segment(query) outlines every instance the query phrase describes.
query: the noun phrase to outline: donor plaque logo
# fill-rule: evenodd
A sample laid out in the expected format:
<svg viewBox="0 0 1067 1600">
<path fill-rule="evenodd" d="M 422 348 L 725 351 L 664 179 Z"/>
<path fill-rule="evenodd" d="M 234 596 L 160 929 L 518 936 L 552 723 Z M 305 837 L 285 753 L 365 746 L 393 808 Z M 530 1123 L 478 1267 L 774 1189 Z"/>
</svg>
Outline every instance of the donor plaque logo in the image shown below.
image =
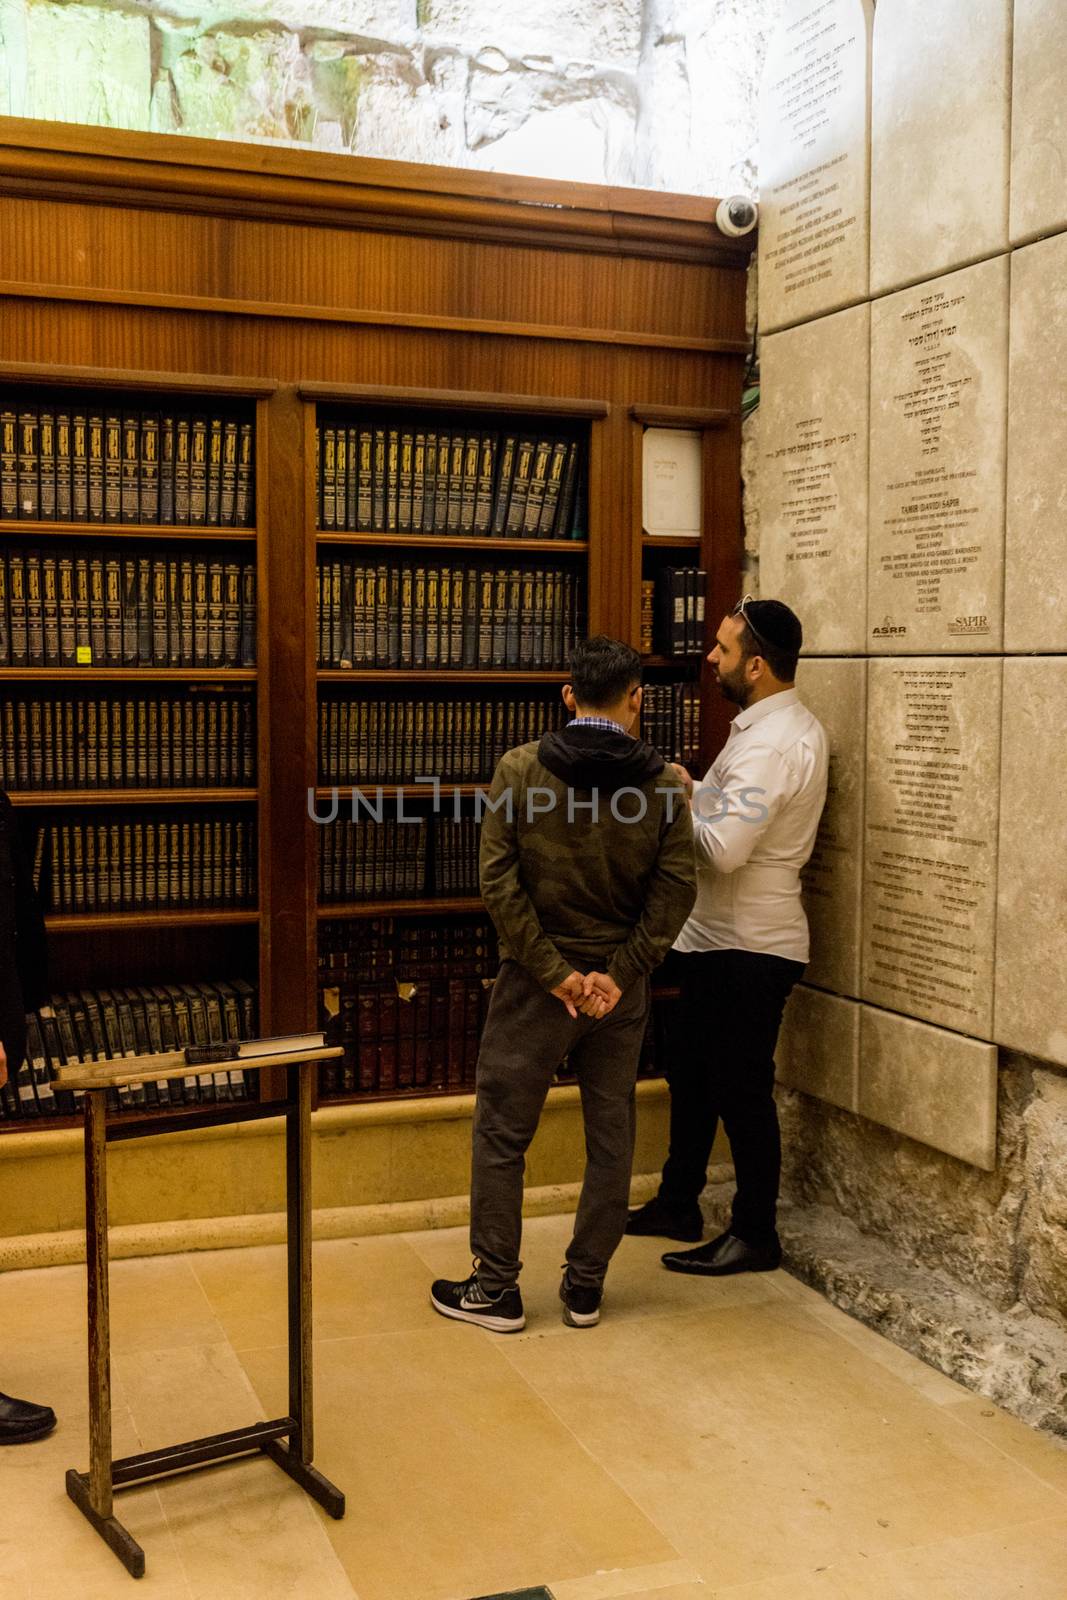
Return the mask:
<svg viewBox="0 0 1067 1600">
<path fill-rule="evenodd" d="M 881 624 L 875 626 L 872 630 L 872 637 L 877 638 L 900 637 L 907 635 L 907 625 L 896 625 L 889 616 L 886 616 Z"/>
<path fill-rule="evenodd" d="M 948 631 L 950 635 L 961 636 L 977 636 L 988 635 L 990 631 L 988 616 L 984 614 L 955 616 L 948 625 Z"/>
</svg>

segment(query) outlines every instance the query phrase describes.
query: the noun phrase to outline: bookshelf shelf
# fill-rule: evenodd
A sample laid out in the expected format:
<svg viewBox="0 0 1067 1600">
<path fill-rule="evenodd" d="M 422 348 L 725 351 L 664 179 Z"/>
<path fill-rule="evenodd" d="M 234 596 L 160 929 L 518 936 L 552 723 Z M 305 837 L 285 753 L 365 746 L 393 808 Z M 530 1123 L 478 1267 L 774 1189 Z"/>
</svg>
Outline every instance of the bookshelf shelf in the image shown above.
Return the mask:
<svg viewBox="0 0 1067 1600">
<path fill-rule="evenodd" d="M 256 668 L 216 668 L 96 667 L 0 667 L 0 681 L 22 681 L 43 683 L 62 682 L 112 682 L 130 684 L 157 682 L 182 683 L 213 682 L 225 683 L 256 682 Z"/>
<path fill-rule="evenodd" d="M 699 550 L 702 536 L 698 534 L 690 535 L 677 534 L 671 535 L 654 535 L 642 533 L 642 547 L 646 549 L 663 548 L 683 548 L 695 550 Z"/>
<path fill-rule="evenodd" d="M 421 898 L 345 903 L 319 903 L 318 914 L 320 919 L 350 919 L 413 915 L 431 915 L 476 913 L 484 909 L 481 897 L 421 897 Z"/>
<path fill-rule="evenodd" d="M 497 538 L 430 533 L 413 535 L 317 531 L 319 545 L 340 545 L 400 549 L 426 552 L 433 549 L 506 552 L 516 554 L 520 552 L 550 555 L 589 555 L 588 540 L 551 539 Z"/>
<path fill-rule="evenodd" d="M 260 921 L 260 912 L 255 909 L 210 909 L 167 912 L 106 912 L 69 915 L 52 915 L 45 917 L 48 933 L 105 932 L 133 929 L 142 930 L 168 930 L 182 927 L 251 925 Z"/>
<path fill-rule="evenodd" d="M 474 683 L 540 683 L 559 684 L 565 676 L 564 668 L 549 670 L 530 670 L 501 667 L 489 669 L 334 669 L 319 669 L 316 674 L 318 682 L 339 683 Z"/>
<path fill-rule="evenodd" d="M 21 538 L 59 537 L 71 540 L 94 539 L 146 539 L 174 541 L 193 540 L 231 542 L 255 542 L 257 535 L 256 527 L 230 527 L 148 523 L 86 523 L 70 521 L 6 520 L 0 521 L 0 535 L 17 535 Z"/>
<path fill-rule="evenodd" d="M 88 790 L 46 790 L 8 791 L 8 797 L 15 806 L 92 806 L 118 804 L 173 804 L 190 805 L 228 803 L 254 803 L 258 797 L 258 790 L 250 788 L 169 789 L 160 787 Z"/>
</svg>

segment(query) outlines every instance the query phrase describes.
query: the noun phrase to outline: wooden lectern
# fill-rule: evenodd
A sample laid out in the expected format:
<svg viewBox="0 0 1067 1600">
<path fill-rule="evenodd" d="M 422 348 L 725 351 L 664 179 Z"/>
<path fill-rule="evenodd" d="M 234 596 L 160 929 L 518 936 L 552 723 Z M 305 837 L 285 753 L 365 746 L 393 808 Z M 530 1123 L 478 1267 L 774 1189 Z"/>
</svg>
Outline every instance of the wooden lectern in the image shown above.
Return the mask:
<svg viewBox="0 0 1067 1600">
<path fill-rule="evenodd" d="M 59 1067 L 57 1082 L 63 1088 L 84 1090 L 90 1459 L 88 1474 L 70 1468 L 66 1476 L 67 1493 L 135 1579 L 145 1575 L 145 1553 L 113 1513 L 113 1491 L 152 1478 L 260 1452 L 266 1454 L 337 1520 L 345 1515 L 345 1496 L 313 1467 L 310 1118 L 313 1070 L 318 1061 L 339 1057 L 343 1050 L 335 1047 L 247 1060 L 246 1065 L 286 1066 L 289 1088 L 285 1101 L 220 1104 L 213 1113 L 197 1115 L 196 1128 L 285 1115 L 288 1261 L 289 1415 L 232 1431 L 150 1451 L 116 1461 L 112 1460 L 107 1195 L 107 1143 L 189 1128 L 188 1116 L 162 1114 L 107 1125 L 106 1090 L 206 1070 L 187 1064 L 182 1051 Z"/>
</svg>

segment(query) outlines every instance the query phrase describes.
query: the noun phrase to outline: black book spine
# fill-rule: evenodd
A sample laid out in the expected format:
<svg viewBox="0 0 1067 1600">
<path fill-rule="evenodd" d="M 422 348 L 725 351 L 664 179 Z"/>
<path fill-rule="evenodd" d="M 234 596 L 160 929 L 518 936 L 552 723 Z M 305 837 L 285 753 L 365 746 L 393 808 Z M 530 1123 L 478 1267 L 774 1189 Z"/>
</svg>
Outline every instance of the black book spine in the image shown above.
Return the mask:
<svg viewBox="0 0 1067 1600">
<path fill-rule="evenodd" d="M 482 435 L 479 442 L 478 471 L 473 526 L 473 532 L 480 536 L 488 536 L 490 532 L 493 507 L 493 491 L 496 451 L 496 439 L 494 435 L 487 433 Z"/>
<path fill-rule="evenodd" d="M 237 421 L 228 417 L 222 425 L 219 508 L 218 520 L 221 526 L 232 526 L 235 520 L 238 438 Z"/>
<path fill-rule="evenodd" d="M 245 563 L 241 570 L 241 611 L 239 664 L 245 667 L 254 666 L 256 661 L 256 569 L 253 563 Z"/>
<path fill-rule="evenodd" d="M 346 528 L 351 531 L 357 530 L 359 526 L 357 509 L 359 488 L 360 461 L 359 446 L 359 431 L 353 426 L 349 426 L 346 431 L 347 443 L 345 492 L 345 506 Z"/>
<path fill-rule="evenodd" d="M 412 495 L 410 531 L 417 533 L 422 532 L 425 499 L 426 445 L 426 433 L 421 430 L 414 433 L 414 440 L 412 464 Z"/>
<path fill-rule="evenodd" d="M 207 519 L 208 485 L 208 422 L 205 416 L 197 415 L 192 418 L 190 433 L 189 468 L 189 523 L 194 526 L 205 526 Z"/>
<path fill-rule="evenodd" d="M 239 563 L 226 563 L 224 578 L 224 624 L 223 653 L 225 666 L 237 666 L 240 662 L 241 628 L 241 571 Z"/>
<path fill-rule="evenodd" d="M 321 444 L 319 461 L 321 481 L 319 485 L 320 511 L 320 525 L 322 529 L 331 531 L 336 528 L 336 427 L 325 423 L 321 428 Z"/>
<path fill-rule="evenodd" d="M 122 435 L 121 489 L 120 494 L 121 520 L 125 523 L 135 523 L 139 521 L 140 509 L 140 418 L 136 412 L 128 412 L 123 415 Z"/>
<path fill-rule="evenodd" d="M 135 556 L 122 559 L 122 665 L 135 665 L 138 660 L 138 581 L 137 562 Z"/>
<path fill-rule="evenodd" d="M 18 518 L 18 419 L 14 408 L 0 409 L 0 519 L 14 519 Z"/>
<path fill-rule="evenodd" d="M 47 666 L 60 666 L 59 613 L 58 579 L 55 549 L 44 549 L 41 558 L 41 581 L 43 648 L 43 664 Z"/>
<path fill-rule="evenodd" d="M 179 561 L 178 585 L 179 666 L 188 667 L 194 666 L 194 587 L 192 558 L 183 556 Z"/>
<path fill-rule="evenodd" d="M 375 427 L 373 435 L 372 512 L 372 531 L 383 532 L 386 527 L 386 444 L 385 429 Z"/>
<path fill-rule="evenodd" d="M 220 668 L 224 663 L 224 570 L 222 562 L 210 562 L 208 568 L 208 619 L 207 666 Z"/>
<path fill-rule="evenodd" d="M 190 521 L 191 493 L 191 426 L 189 417 L 182 416 L 177 419 L 175 441 L 174 488 L 174 520 L 177 525 L 188 525 Z"/>
<path fill-rule="evenodd" d="M 239 431 L 235 510 L 235 524 L 240 527 L 251 527 L 255 521 L 254 429 L 250 420 L 240 423 Z"/>
<path fill-rule="evenodd" d="M 464 433 L 456 432 L 451 435 L 449 452 L 446 530 L 451 533 L 461 533 L 464 527 L 463 514 L 464 483 L 463 479 L 466 439 Z"/>
<path fill-rule="evenodd" d="M 480 463 L 480 435 L 473 433 L 468 433 L 464 441 L 463 452 L 463 467 L 459 532 L 469 535 L 475 533 L 475 512 L 477 497 Z"/>
<path fill-rule="evenodd" d="M 374 478 L 373 463 L 374 438 L 371 429 L 361 428 L 358 433 L 358 467 L 355 527 L 360 531 L 372 531 L 374 526 L 373 495 Z"/>
<path fill-rule="evenodd" d="M 39 500 L 41 520 L 56 521 L 56 430 L 54 409 L 50 408 L 41 408 L 39 416 Z"/>
<path fill-rule="evenodd" d="M 409 533 L 412 529 L 413 483 L 414 457 L 414 434 L 409 430 L 403 430 L 400 435 L 399 452 L 397 527 L 398 532 Z"/>
<path fill-rule="evenodd" d="M 40 513 L 39 478 L 39 421 L 37 409 L 29 407 L 20 407 L 18 421 L 18 515 L 25 520 L 38 520 Z"/>
<path fill-rule="evenodd" d="M 74 666 L 77 660 L 76 647 L 77 643 L 74 568 L 73 553 L 68 549 L 61 549 L 57 557 L 58 607 L 59 613 L 59 661 L 62 666 Z"/>
<path fill-rule="evenodd" d="M 10 643 L 10 633 L 8 615 L 8 573 L 6 557 L 0 552 L 0 666 L 11 666 Z M 6 769 L 6 761 L 14 753 L 14 746 L 6 727 L 0 749 L 5 759 L 5 766 L 0 785 L 9 788 L 15 786 L 10 774 Z M 10 707 L 10 702 L 5 702 L 5 710 Z"/>
<path fill-rule="evenodd" d="M 86 518 L 94 524 L 104 521 L 104 420 L 102 412 L 91 412 L 84 420 L 84 437 L 79 432 L 79 418 L 74 419 L 74 450 L 72 464 L 72 505 L 74 521 Z"/>
<path fill-rule="evenodd" d="M 572 440 L 568 445 L 566 460 L 563 470 L 560 493 L 558 518 L 554 531 L 554 537 L 566 539 L 572 537 L 574 525 L 574 515 L 579 463 L 579 448 L 577 442 Z"/>
<path fill-rule="evenodd" d="M 103 475 L 104 489 L 104 520 L 109 523 L 119 523 L 122 517 L 122 478 L 123 456 L 122 420 L 118 412 L 105 413 L 104 422 Z"/>
<path fill-rule="evenodd" d="M 107 665 L 107 635 L 104 560 L 100 557 L 90 557 L 89 562 L 89 614 L 90 644 L 92 663 L 98 665 Z"/>
<path fill-rule="evenodd" d="M 158 414 L 146 412 L 141 419 L 140 450 L 139 516 L 141 523 L 157 523 L 160 519 L 160 463 L 159 456 L 160 422 Z"/>
<path fill-rule="evenodd" d="M 535 441 L 529 437 L 520 437 L 516 444 L 515 462 L 504 532 L 506 537 L 519 537 L 523 530 L 524 520 Z"/>
<path fill-rule="evenodd" d="M 524 536 L 530 538 L 538 536 L 542 509 L 544 504 L 549 461 L 551 453 L 551 440 L 539 437 L 534 448 L 522 531 Z"/>
<path fill-rule="evenodd" d="M 423 476 L 422 511 L 420 531 L 431 532 L 435 525 L 434 521 L 436 497 L 438 450 L 438 433 L 434 430 L 428 430 L 426 436 Z"/>
<path fill-rule="evenodd" d="M 159 456 L 159 521 L 164 524 L 173 524 L 175 520 L 174 491 L 175 443 L 176 445 L 174 414 L 163 413 L 160 420 L 158 452 Z"/>
<path fill-rule="evenodd" d="M 151 564 L 152 582 L 152 638 L 151 659 L 153 666 L 167 666 L 168 650 L 167 580 L 165 558 L 154 557 Z"/>
<path fill-rule="evenodd" d="M 399 463 L 399 430 L 389 429 L 386 436 L 386 466 L 385 489 L 385 530 L 394 534 L 397 530 Z"/>
<path fill-rule="evenodd" d="M 27 665 L 32 666 L 44 666 L 43 612 L 40 553 L 35 550 L 27 550 L 25 554 L 25 589 L 26 601 Z"/>
<path fill-rule="evenodd" d="M 55 441 L 55 518 L 60 521 L 70 521 L 72 516 L 72 460 L 73 434 L 71 412 L 61 408 L 56 414 Z"/>
</svg>

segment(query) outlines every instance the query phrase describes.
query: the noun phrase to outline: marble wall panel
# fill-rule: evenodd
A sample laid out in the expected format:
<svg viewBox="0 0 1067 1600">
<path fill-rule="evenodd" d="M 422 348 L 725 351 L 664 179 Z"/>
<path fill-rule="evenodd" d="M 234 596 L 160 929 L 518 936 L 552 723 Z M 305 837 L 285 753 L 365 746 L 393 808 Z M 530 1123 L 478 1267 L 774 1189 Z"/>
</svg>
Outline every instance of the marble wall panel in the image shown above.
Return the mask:
<svg viewBox="0 0 1067 1600">
<path fill-rule="evenodd" d="M 862 300 L 868 293 L 868 225 L 870 0 L 785 0 L 778 27 L 769 45 L 763 80 L 760 126 L 761 209 L 759 251 L 760 323 L 765 332 Z"/>
<path fill-rule="evenodd" d="M 1064 916 L 1067 899 L 1067 790 L 1063 770 L 1064 729 L 1067 725 L 1067 656 L 1005 660 L 1004 683 L 994 1026 L 993 1036 L 998 1042 L 1067 1067 L 1067 965 L 1063 951 Z"/>
<path fill-rule="evenodd" d="M 1060 376 L 1067 368 L 1067 233 L 1015 250 L 1011 262 L 1011 327 L 1005 552 L 1004 645 L 1007 651 L 1067 651 L 1067 389 Z"/>
<path fill-rule="evenodd" d="M 1067 7 L 1062 0 L 1014 0 L 1014 25 L 1011 158 L 1010 237 L 1017 244 L 1067 226 Z"/>
<path fill-rule="evenodd" d="M 862 866 L 864 813 L 867 663 L 859 659 L 803 659 L 797 672 L 800 696 L 825 727 L 831 751 L 827 799 L 811 858 L 802 874 L 803 898 L 811 936 L 811 956 L 805 976 L 810 982 L 845 995 L 859 994 Z"/>
<path fill-rule="evenodd" d="M 878 0 L 873 37 L 871 120 L 871 218 L 870 277 L 872 294 L 879 294 L 981 259 L 1007 247 L 1010 126 L 1011 0 Z"/>
<path fill-rule="evenodd" d="M 861 995 L 870 1002 L 986 1039 L 991 1039 L 1000 771 L 1001 660 L 933 657 L 910 660 L 872 660 L 869 666 Z"/>
<path fill-rule="evenodd" d="M 868 630 L 870 650 L 877 653 L 996 651 L 1002 638 L 1008 339 L 1009 260 L 1005 255 L 887 297 L 872 305 Z"/>
<path fill-rule="evenodd" d="M 782 598 L 803 620 L 806 654 L 862 653 L 866 647 L 869 357 L 870 306 L 863 304 L 764 338 L 761 350 L 761 479 L 760 585 L 763 596 Z"/>
<path fill-rule="evenodd" d="M 786 1006 L 776 1054 L 777 1080 L 783 1086 L 795 1089 L 850 1111 L 857 1110 L 857 1096 L 861 1005 L 803 984 L 793 990 Z"/>
<path fill-rule="evenodd" d="M 860 1007 L 860 1047 L 858 1085 L 858 1111 L 867 1118 L 987 1171 L 996 1166 L 997 1046 L 868 1006 Z"/>
</svg>

